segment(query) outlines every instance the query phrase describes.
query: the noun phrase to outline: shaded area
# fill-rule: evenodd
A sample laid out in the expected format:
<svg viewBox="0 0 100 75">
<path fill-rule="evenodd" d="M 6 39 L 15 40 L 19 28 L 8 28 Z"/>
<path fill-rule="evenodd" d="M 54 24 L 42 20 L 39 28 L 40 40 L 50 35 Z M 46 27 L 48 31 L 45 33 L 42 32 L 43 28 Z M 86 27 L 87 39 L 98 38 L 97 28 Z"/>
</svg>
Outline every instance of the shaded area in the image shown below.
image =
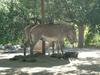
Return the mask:
<svg viewBox="0 0 100 75">
<path fill-rule="evenodd" d="M 7 59 L 4 59 L 0 60 L 0 66 L 3 67 L 19 67 L 17 68 L 24 67 L 49 67 L 62 65 L 70 63 L 67 61 L 69 60 L 63 60 L 55 58 L 50 57 L 46 56 L 48 57 L 42 56 L 44 57 L 38 57 L 36 62 L 31 62 L 17 61 L 11 61 Z"/>
<path fill-rule="evenodd" d="M 100 75 L 100 51 L 96 49 L 78 49 L 79 55 L 78 54 L 78 59 L 69 59 L 70 63 L 69 64 L 68 60 L 61 59 L 55 58 L 48 56 L 41 56 L 41 55 L 37 57 L 37 61 L 35 62 L 25 62 L 18 60 L 20 61 L 11 61 L 8 59 L 8 55 L 10 58 L 10 55 L 13 56 L 11 55 L 15 53 L 12 53 L 0 54 L 0 75 L 15 75 L 13 74 L 20 75 Z"/>
<path fill-rule="evenodd" d="M 81 61 L 84 62 L 77 66 L 77 67 L 79 70 L 81 74 L 82 75 L 100 75 L 100 58 L 88 58 L 84 59 L 82 60 L 81 58 Z"/>
</svg>

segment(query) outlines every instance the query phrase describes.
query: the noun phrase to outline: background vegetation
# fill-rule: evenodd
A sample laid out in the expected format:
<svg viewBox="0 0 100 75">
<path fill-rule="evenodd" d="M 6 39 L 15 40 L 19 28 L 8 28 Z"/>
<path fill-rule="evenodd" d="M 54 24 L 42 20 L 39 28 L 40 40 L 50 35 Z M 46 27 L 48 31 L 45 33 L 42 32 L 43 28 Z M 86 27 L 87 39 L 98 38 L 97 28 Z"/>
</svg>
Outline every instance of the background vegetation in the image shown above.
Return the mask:
<svg viewBox="0 0 100 75">
<path fill-rule="evenodd" d="M 77 26 L 76 29 L 78 30 L 77 32 L 79 33 L 78 38 L 79 38 L 78 45 L 80 47 L 87 46 L 91 45 L 100 46 L 100 0 L 44 0 L 44 13 L 45 11 L 44 19 L 44 23 L 55 23 L 66 22 L 70 22 Z M 17 43 L 21 42 L 22 38 L 23 32 L 24 27 L 31 24 L 31 23 L 35 22 L 36 19 L 40 19 L 41 21 L 41 14 L 40 9 L 41 11 L 41 5 L 40 0 L 0 0 L 0 44 L 5 44 L 10 42 L 11 43 Z"/>
</svg>

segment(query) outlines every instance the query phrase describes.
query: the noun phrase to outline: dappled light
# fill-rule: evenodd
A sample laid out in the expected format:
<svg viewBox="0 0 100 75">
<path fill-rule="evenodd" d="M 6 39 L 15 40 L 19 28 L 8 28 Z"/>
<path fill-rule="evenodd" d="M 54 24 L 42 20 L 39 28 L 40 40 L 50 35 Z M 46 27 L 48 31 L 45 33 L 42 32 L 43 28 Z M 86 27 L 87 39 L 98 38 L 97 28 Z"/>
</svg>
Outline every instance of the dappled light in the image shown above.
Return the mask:
<svg viewBox="0 0 100 75">
<path fill-rule="evenodd" d="M 70 58 L 67 60 L 55 58 L 53 58 L 49 56 L 38 56 L 37 61 L 35 62 L 24 62 L 16 60 L 17 61 L 11 61 L 7 59 L 11 58 L 14 57 L 16 55 L 22 55 L 21 53 L 17 54 L 10 53 L 2 54 L 1 52 L 0 57 L 0 75 L 7 75 L 5 74 L 11 75 L 15 75 L 13 74 L 20 75 L 88 75 L 92 74 L 95 75 L 99 75 L 100 73 L 100 55 L 99 57 L 100 51 L 98 49 L 94 49 L 94 51 L 92 50 L 89 52 L 90 49 L 85 49 L 85 48 L 83 49 L 77 49 L 78 53 L 79 51 L 78 58 L 79 59 Z M 9 58 L 8 57 L 9 54 Z M 69 63 L 68 61 L 69 59 Z M 75 49 L 74 50 L 75 52 Z"/>
<path fill-rule="evenodd" d="M 23 53 L 4 53 L 0 54 L 0 56 L 1 58 L 0 59 L 6 59 L 12 58 L 16 55 L 23 55 Z"/>
<path fill-rule="evenodd" d="M 0 0 L 0 75 L 100 75 L 100 0 Z"/>
<path fill-rule="evenodd" d="M 94 58 L 99 58 L 100 56 L 100 55 L 96 53 L 99 53 L 95 51 L 96 52 L 82 52 L 77 56 L 80 58 L 85 58 L 89 57 Z"/>
</svg>

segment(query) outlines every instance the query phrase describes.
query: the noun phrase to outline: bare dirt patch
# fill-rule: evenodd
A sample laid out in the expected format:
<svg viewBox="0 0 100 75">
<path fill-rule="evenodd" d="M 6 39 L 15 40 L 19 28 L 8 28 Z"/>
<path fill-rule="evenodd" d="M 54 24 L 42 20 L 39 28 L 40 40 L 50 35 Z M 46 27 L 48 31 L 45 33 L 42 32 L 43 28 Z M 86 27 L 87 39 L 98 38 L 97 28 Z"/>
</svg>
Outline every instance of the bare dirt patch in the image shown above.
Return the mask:
<svg viewBox="0 0 100 75">
<path fill-rule="evenodd" d="M 77 51 L 79 52 L 78 59 L 70 59 L 69 61 L 71 61 L 71 63 L 69 63 L 68 60 L 66 60 L 54 58 L 47 56 L 39 56 L 37 60 L 37 62 L 28 62 L 16 61 L 12 61 L 8 60 L 8 58 L 12 58 L 14 56 L 19 54 L 15 53 L 8 53 L 4 54 L 0 53 L 0 75 L 100 75 L 100 49 L 72 49 L 72 51 L 75 50 L 73 51 Z M 21 53 L 18 55 L 22 55 Z"/>
</svg>

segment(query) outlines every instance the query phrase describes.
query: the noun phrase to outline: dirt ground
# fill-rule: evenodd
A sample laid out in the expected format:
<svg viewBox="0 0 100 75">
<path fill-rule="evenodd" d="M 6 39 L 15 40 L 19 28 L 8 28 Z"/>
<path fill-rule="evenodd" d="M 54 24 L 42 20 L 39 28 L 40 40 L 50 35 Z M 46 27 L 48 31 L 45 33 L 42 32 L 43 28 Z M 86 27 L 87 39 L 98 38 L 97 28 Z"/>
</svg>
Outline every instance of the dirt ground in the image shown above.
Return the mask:
<svg viewBox="0 0 100 75">
<path fill-rule="evenodd" d="M 18 52 L 16 53 L 2 53 L 4 52 L 0 51 L 0 75 L 100 75 L 100 49 L 93 49 L 87 48 L 83 48 L 81 49 L 67 49 L 64 51 L 77 51 L 79 52 L 78 59 L 69 59 L 69 61 L 67 60 L 54 58 L 47 56 L 39 56 L 36 62 L 28 62 L 16 61 L 12 61 L 8 59 L 11 58 L 15 56 L 16 55 L 21 55 L 23 54 Z M 69 62 L 70 60 L 70 64 Z"/>
</svg>

